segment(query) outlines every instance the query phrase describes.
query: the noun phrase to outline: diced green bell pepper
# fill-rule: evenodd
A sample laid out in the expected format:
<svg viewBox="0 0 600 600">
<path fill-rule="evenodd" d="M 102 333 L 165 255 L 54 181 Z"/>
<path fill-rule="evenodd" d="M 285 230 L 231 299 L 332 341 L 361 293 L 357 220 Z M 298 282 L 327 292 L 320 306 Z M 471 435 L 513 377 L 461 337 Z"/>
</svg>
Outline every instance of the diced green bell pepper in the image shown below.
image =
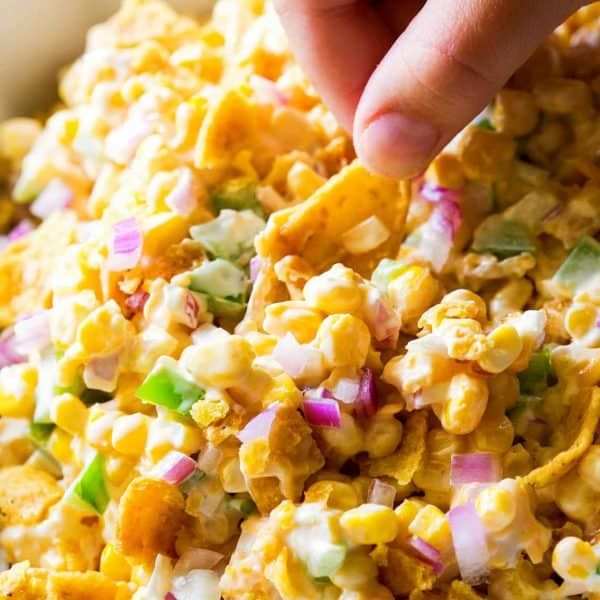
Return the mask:
<svg viewBox="0 0 600 600">
<path fill-rule="evenodd" d="M 558 283 L 568 294 L 575 295 L 580 288 L 591 281 L 600 274 L 600 243 L 589 236 L 585 236 L 578 243 L 553 276 L 553 281 Z"/>
<path fill-rule="evenodd" d="M 104 461 L 102 455 L 96 453 L 94 457 L 88 462 L 67 492 L 66 497 L 70 503 L 80 507 L 90 509 L 99 514 L 102 515 L 106 509 L 110 499 L 106 483 Z"/>
<path fill-rule="evenodd" d="M 145 402 L 167 408 L 185 416 L 189 416 L 190 409 L 195 402 L 203 398 L 205 393 L 204 389 L 177 372 L 177 362 L 164 356 L 158 362 L 156 366 L 146 378 L 136 392 L 136 396 Z"/>
<path fill-rule="evenodd" d="M 213 207 L 217 213 L 224 209 L 230 209 L 240 211 L 248 209 L 254 211 L 259 217 L 264 217 L 264 212 L 261 205 L 258 200 L 256 192 L 256 182 L 248 178 L 237 178 L 229 181 L 222 185 L 213 192 L 211 196 L 211 200 Z"/>
<path fill-rule="evenodd" d="M 550 358 L 550 349 L 545 347 L 542 351 L 533 353 L 526 369 L 518 374 L 521 394 L 528 395 L 541 396 L 546 390 L 549 384 L 549 379 L 552 375 L 553 371 Z"/>
<path fill-rule="evenodd" d="M 500 215 L 495 215 L 485 220 L 475 232 L 472 248 L 475 252 L 493 254 L 500 259 L 508 258 L 526 252 L 535 253 L 536 249 L 534 238 L 529 229 L 521 222 L 504 218 Z"/>
</svg>

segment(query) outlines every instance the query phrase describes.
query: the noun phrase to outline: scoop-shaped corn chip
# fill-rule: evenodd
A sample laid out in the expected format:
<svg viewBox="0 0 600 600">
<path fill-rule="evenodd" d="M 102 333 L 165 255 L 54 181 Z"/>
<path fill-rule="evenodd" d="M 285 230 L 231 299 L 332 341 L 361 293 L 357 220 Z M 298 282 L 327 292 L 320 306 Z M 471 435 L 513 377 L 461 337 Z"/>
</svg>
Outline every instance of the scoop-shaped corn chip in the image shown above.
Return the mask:
<svg viewBox="0 0 600 600">
<path fill-rule="evenodd" d="M 568 472 L 584 454 L 592 443 L 600 417 L 600 388 L 595 388 L 588 394 L 582 394 L 578 397 L 583 398 L 583 402 L 575 402 L 567 419 L 566 428 L 571 431 L 579 431 L 570 447 L 554 456 L 550 462 L 531 471 L 523 480 L 537 488 L 544 487 L 556 481 Z"/>
<path fill-rule="evenodd" d="M 0 470 L 0 527 L 14 525 L 27 525 L 39 522 L 44 519 L 50 506 L 56 503 L 63 496 L 63 490 L 56 482 L 54 478 L 46 472 L 29 466 L 13 466 Z"/>
<path fill-rule="evenodd" d="M 287 255 L 299 255 L 320 273 L 337 262 L 342 262 L 367 277 L 382 258 L 396 255 L 402 240 L 410 190 L 408 183 L 372 174 L 358 161 L 354 161 L 317 190 L 309 199 L 300 204 L 273 214 L 270 218 L 266 228 L 256 241 L 257 250 L 259 257 L 275 262 Z M 387 239 L 369 251 L 352 255 L 345 247 L 342 240 L 344 234 L 374 215 L 390 231 Z"/>
<path fill-rule="evenodd" d="M 41 569 L 31 568 L 29 561 L 24 561 L 15 564 L 8 570 L 0 572 L 0 598 L 18 600 L 38 600 L 46 597 L 47 571 Z"/>
<path fill-rule="evenodd" d="M 75 215 L 71 213 L 57 213 L 46 220 L 32 233 L 10 244 L 0 255 L 0 329 L 12 323 L 21 316 L 45 308 L 50 301 L 52 273 L 59 263 L 62 255 L 73 239 L 74 233 Z"/>
<path fill-rule="evenodd" d="M 62 572 L 50 572 L 48 578 L 48 585 L 47 596 L 48 600 L 115 600 L 117 597 L 118 588 L 116 583 L 105 575 L 95 571 L 79 572 Z"/>
<path fill-rule="evenodd" d="M 130 483 L 120 500 L 117 527 L 117 536 L 121 553 L 151 564 L 157 554 L 175 556 L 175 541 L 184 518 L 184 498 L 178 488 L 162 480 L 143 477 L 138 477 Z"/>
<path fill-rule="evenodd" d="M 432 568 L 424 562 L 414 557 L 409 555 L 403 550 L 398 548 L 390 547 L 387 556 L 387 565 L 381 568 L 380 571 L 383 582 L 395 595 L 405 597 L 414 590 L 428 590 L 432 589 L 437 578 Z"/>
</svg>

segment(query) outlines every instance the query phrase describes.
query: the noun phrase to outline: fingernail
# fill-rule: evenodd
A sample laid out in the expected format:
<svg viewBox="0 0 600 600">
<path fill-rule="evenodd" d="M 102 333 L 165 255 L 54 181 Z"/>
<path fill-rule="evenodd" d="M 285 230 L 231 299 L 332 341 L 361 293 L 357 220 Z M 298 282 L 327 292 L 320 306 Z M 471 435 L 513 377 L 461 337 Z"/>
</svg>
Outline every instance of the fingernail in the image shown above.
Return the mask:
<svg viewBox="0 0 600 600">
<path fill-rule="evenodd" d="M 409 177 L 422 170 L 425 164 L 432 156 L 440 139 L 440 134 L 431 125 L 399 113 L 389 112 L 381 115 L 368 124 L 356 140 L 357 152 L 362 161 L 371 169 L 380 173 L 393 177 Z"/>
</svg>

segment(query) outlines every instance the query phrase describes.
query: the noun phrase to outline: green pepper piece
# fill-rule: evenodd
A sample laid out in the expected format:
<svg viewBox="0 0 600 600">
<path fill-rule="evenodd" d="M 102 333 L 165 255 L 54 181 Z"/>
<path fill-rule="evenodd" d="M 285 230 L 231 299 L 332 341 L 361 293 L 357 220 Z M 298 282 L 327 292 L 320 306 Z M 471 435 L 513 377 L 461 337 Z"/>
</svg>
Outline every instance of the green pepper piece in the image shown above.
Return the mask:
<svg viewBox="0 0 600 600">
<path fill-rule="evenodd" d="M 213 192 L 211 196 L 211 200 L 213 207 L 217 213 L 224 209 L 230 209 L 240 211 L 247 209 L 251 210 L 259 216 L 264 218 L 264 211 L 258 200 L 256 192 L 256 182 L 248 178 L 238 178 L 229 181 L 222 185 Z"/>
<path fill-rule="evenodd" d="M 401 261 L 392 259 L 384 258 L 379 263 L 375 270 L 372 272 L 371 280 L 382 292 L 386 291 L 391 281 L 397 277 L 407 269 L 407 265 Z"/>
<path fill-rule="evenodd" d="M 533 353 L 526 369 L 518 374 L 521 394 L 528 395 L 541 396 L 546 390 L 548 386 L 548 381 L 552 371 L 552 367 L 550 359 L 550 349 L 543 349 L 542 351 Z"/>
<path fill-rule="evenodd" d="M 553 276 L 553 281 L 558 283 L 571 295 L 575 295 L 581 286 L 591 281 L 600 274 L 600 243 L 589 236 L 585 236 L 578 243 Z"/>
<path fill-rule="evenodd" d="M 536 247 L 533 236 L 529 229 L 521 222 L 504 218 L 500 215 L 494 215 L 483 222 L 475 233 L 472 248 L 476 253 L 491 253 L 500 259 L 504 259 L 526 252 L 535 253 Z"/>
<path fill-rule="evenodd" d="M 105 475 L 104 458 L 98 452 L 87 464 L 72 485 L 70 489 L 67 493 L 67 497 L 70 502 L 81 507 L 91 509 L 101 516 L 105 511 L 110 499 L 106 484 Z"/>
</svg>

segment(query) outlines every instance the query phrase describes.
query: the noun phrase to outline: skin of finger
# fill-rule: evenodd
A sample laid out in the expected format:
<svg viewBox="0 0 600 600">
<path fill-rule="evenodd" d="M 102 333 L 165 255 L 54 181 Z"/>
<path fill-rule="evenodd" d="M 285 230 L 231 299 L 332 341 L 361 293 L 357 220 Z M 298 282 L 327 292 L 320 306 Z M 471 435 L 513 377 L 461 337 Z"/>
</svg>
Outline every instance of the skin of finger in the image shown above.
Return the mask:
<svg viewBox="0 0 600 600">
<path fill-rule="evenodd" d="M 347 130 L 351 131 L 356 107 L 366 84 L 375 68 L 394 42 L 396 35 L 385 23 L 376 9 L 366 2 L 353 0 L 275 0 L 275 6 L 291 43 L 295 56 L 329 107 Z"/>
<path fill-rule="evenodd" d="M 442 0 L 429 0 L 394 44 L 369 79 L 358 106 L 354 124 L 355 139 L 359 138 L 367 126 L 379 116 L 388 112 L 397 112 L 430 124 L 440 133 L 439 142 L 432 154 L 441 148 L 488 103 L 495 93 L 547 35 L 583 2 L 547 0 L 460 0 L 453 2 Z M 424 163 L 430 157 L 423 157 Z"/>
</svg>

